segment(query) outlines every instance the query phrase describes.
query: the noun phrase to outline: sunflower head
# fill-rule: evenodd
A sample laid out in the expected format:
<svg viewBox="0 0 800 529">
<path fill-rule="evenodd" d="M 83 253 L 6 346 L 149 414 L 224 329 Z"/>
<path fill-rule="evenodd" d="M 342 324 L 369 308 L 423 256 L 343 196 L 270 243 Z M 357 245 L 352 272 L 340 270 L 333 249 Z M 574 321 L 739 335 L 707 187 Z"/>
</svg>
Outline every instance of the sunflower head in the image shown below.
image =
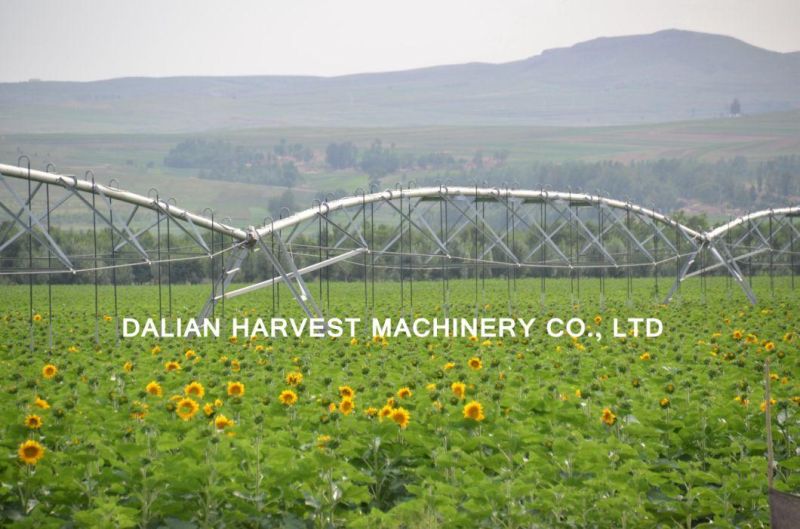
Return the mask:
<svg viewBox="0 0 800 529">
<path fill-rule="evenodd" d="M 465 419 L 472 420 L 478 422 L 483 421 L 485 418 L 482 405 L 477 401 L 471 401 L 464 406 L 463 411 L 463 415 Z"/>
<path fill-rule="evenodd" d="M 285 380 L 287 384 L 292 386 L 296 386 L 300 385 L 303 381 L 303 374 L 298 371 L 294 372 L 287 373 Z"/>
<path fill-rule="evenodd" d="M 34 405 L 42 409 L 49 409 L 50 407 L 49 403 L 44 399 L 40 398 L 42 397 L 37 396 L 34 402 Z"/>
<path fill-rule="evenodd" d="M 41 417 L 35 414 L 31 414 L 26 417 L 24 423 L 27 428 L 34 430 L 38 430 L 43 425 L 43 421 Z"/>
<path fill-rule="evenodd" d="M 178 371 L 182 368 L 181 367 L 179 363 L 175 361 L 169 361 L 165 363 L 165 371 L 170 372 L 174 371 Z"/>
<path fill-rule="evenodd" d="M 298 398 L 297 394 L 291 390 L 284 390 L 279 394 L 279 399 L 282 404 L 286 406 L 292 406 L 297 402 Z"/>
<path fill-rule="evenodd" d="M 378 413 L 380 419 L 383 420 L 383 419 L 391 416 L 393 411 L 393 407 L 387 404 L 387 405 L 383 406 Z"/>
<path fill-rule="evenodd" d="M 410 413 L 404 408 L 400 407 L 395 409 L 391 413 L 391 419 L 402 428 L 404 429 L 408 426 L 410 419 Z"/>
<path fill-rule="evenodd" d="M 18 458 L 28 465 L 35 465 L 44 457 L 45 449 L 41 444 L 34 440 L 28 440 L 19 445 L 18 451 Z"/>
<path fill-rule="evenodd" d="M 352 399 L 354 397 L 355 393 L 355 392 L 352 387 L 351 388 L 348 384 L 343 386 L 339 386 L 338 391 L 339 389 L 339 393 L 342 398 L 348 398 Z"/>
<path fill-rule="evenodd" d="M 411 397 L 413 393 L 412 392 L 408 387 L 403 387 L 398 390 L 397 395 L 398 397 L 403 399 Z"/>
<path fill-rule="evenodd" d="M 202 384 L 196 381 L 193 381 L 184 388 L 185 395 L 191 397 L 201 398 L 205 395 L 205 390 Z"/>
<path fill-rule="evenodd" d="M 229 419 L 225 416 L 220 414 L 214 420 L 214 424 L 217 430 L 224 430 L 224 429 L 235 425 L 235 422 L 233 420 Z"/>
<path fill-rule="evenodd" d="M 348 415 L 352 412 L 355 407 L 355 404 L 352 399 L 348 398 L 343 398 L 339 405 L 339 410 L 343 415 Z"/>
<path fill-rule="evenodd" d="M 42 371 L 42 375 L 47 379 L 51 379 L 55 377 L 58 372 L 58 370 L 56 366 L 52 364 L 48 364 L 43 367 Z"/>
<path fill-rule="evenodd" d="M 463 399 L 465 395 L 466 389 L 466 385 L 461 382 L 455 382 L 451 384 L 451 390 L 454 395 L 459 399 Z"/>
<path fill-rule="evenodd" d="M 176 406 L 176 412 L 181 419 L 185 421 L 192 419 L 199 409 L 199 404 L 191 398 L 186 397 L 179 400 Z"/>
<path fill-rule="evenodd" d="M 245 387 L 243 383 L 237 381 L 233 382 L 228 382 L 227 387 L 227 395 L 235 397 L 240 397 L 244 395 L 245 391 Z"/>
<path fill-rule="evenodd" d="M 480 370 L 482 367 L 482 362 L 480 358 L 476 357 L 473 357 L 469 359 L 468 364 L 471 369 L 476 370 Z"/>
<path fill-rule="evenodd" d="M 615 424 L 617 416 L 607 407 L 603 409 L 601 416 L 601 420 L 605 425 L 611 426 Z"/>
<path fill-rule="evenodd" d="M 163 396 L 163 390 L 160 384 L 155 381 L 151 381 L 145 388 L 146 393 L 150 395 L 159 397 Z"/>
</svg>

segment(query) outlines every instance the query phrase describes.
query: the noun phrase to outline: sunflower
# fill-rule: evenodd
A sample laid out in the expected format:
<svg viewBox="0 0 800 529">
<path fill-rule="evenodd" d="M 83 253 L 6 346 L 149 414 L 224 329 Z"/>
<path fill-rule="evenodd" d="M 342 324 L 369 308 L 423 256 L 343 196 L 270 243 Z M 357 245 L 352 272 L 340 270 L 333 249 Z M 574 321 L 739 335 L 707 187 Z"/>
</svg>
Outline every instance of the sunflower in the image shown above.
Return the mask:
<svg viewBox="0 0 800 529">
<path fill-rule="evenodd" d="M 445 371 L 455 368 L 455 363 L 451 362 L 447 362 L 447 363 L 443 365 L 442 369 Z"/>
<path fill-rule="evenodd" d="M 161 348 L 159 345 L 156 345 L 151 348 L 151 354 L 155 355 L 160 353 L 162 349 Z"/>
<path fill-rule="evenodd" d="M 471 369 L 475 370 L 479 370 L 483 367 L 481 359 L 477 357 L 473 357 L 469 359 L 468 364 Z"/>
<path fill-rule="evenodd" d="M 669 398 L 667 397 L 663 397 L 659 402 L 659 406 L 660 404 L 661 408 L 667 408 L 669 407 L 671 402 Z"/>
<path fill-rule="evenodd" d="M 213 415 L 215 411 L 213 405 L 209 403 L 205 403 L 203 407 L 203 411 L 206 416 L 209 417 Z"/>
<path fill-rule="evenodd" d="M 453 382 L 451 385 L 451 390 L 454 395 L 459 399 L 463 399 L 465 395 L 466 389 L 466 385 L 461 382 Z"/>
<path fill-rule="evenodd" d="M 324 434 L 318 436 L 317 441 L 317 448 L 322 449 L 326 448 L 329 442 L 332 440 L 331 436 Z"/>
<path fill-rule="evenodd" d="M 51 364 L 46 364 L 42 369 L 42 375 L 47 379 L 53 379 L 56 375 L 58 373 L 58 369 L 55 365 Z"/>
<path fill-rule="evenodd" d="M 233 359 L 231 362 L 230 366 L 232 371 L 235 372 L 239 372 L 241 368 L 240 365 L 239 361 L 237 359 Z"/>
<path fill-rule="evenodd" d="M 227 395 L 235 397 L 240 397 L 244 395 L 245 391 L 245 387 L 243 383 L 238 381 L 234 382 L 227 382 Z"/>
<path fill-rule="evenodd" d="M 28 440 L 19 445 L 18 451 L 18 457 L 24 462 L 29 465 L 35 465 L 44 457 L 45 449 L 41 444 L 34 440 Z"/>
<path fill-rule="evenodd" d="M 233 335 L 229 337 L 228 341 L 232 344 L 237 344 L 238 342 L 238 337 Z"/>
<path fill-rule="evenodd" d="M 594 321 L 595 325 L 600 325 L 602 322 L 602 316 L 598 315 L 597 314 L 594 318 Z"/>
<path fill-rule="evenodd" d="M 601 421 L 607 425 L 610 426 L 614 425 L 616 421 L 616 415 L 607 407 L 603 409 L 601 416 Z"/>
<path fill-rule="evenodd" d="M 175 361 L 169 361 L 164 364 L 165 368 L 165 371 L 170 372 L 174 371 L 178 371 L 182 368 L 181 367 L 179 363 Z"/>
<path fill-rule="evenodd" d="M 285 379 L 287 384 L 293 386 L 297 386 L 301 384 L 304 378 L 302 372 L 291 372 L 286 375 Z"/>
<path fill-rule="evenodd" d="M 196 353 L 194 350 L 190 349 L 187 349 L 189 350 L 185 351 L 184 355 L 187 360 L 191 360 L 192 358 L 196 357 Z"/>
<path fill-rule="evenodd" d="M 774 350 L 775 348 L 775 344 L 771 341 L 767 341 L 764 346 L 766 351 L 770 352 Z"/>
<path fill-rule="evenodd" d="M 45 400 L 38 396 L 37 396 L 33 404 L 41 409 L 49 409 L 50 407 L 49 403 Z"/>
<path fill-rule="evenodd" d="M 410 413 L 404 408 L 400 407 L 395 409 L 391 413 L 391 419 L 402 428 L 404 429 L 408 426 L 410 418 Z"/>
<path fill-rule="evenodd" d="M 186 396 L 201 398 L 205 395 L 205 390 L 202 384 L 196 381 L 194 381 L 184 387 L 184 392 Z"/>
<path fill-rule="evenodd" d="M 380 411 L 376 408 L 371 406 L 366 409 L 364 413 L 369 417 L 375 417 L 378 413 Z"/>
<path fill-rule="evenodd" d="M 223 415 L 218 415 L 214 420 L 214 424 L 217 430 L 223 430 L 228 427 L 234 426 L 235 424 L 234 420 L 229 419 Z"/>
<path fill-rule="evenodd" d="M 130 415 L 132 419 L 140 420 L 144 420 L 147 415 L 149 410 L 149 406 L 145 403 L 138 401 L 134 401 L 132 405 L 132 409 Z"/>
<path fill-rule="evenodd" d="M 297 394 L 291 390 L 284 390 L 279 394 L 279 399 L 282 404 L 286 406 L 292 406 L 297 402 L 298 398 Z"/>
<path fill-rule="evenodd" d="M 384 420 L 383 419 L 391 416 L 393 411 L 393 407 L 387 404 L 387 405 L 383 406 L 378 413 L 380 420 Z"/>
<path fill-rule="evenodd" d="M 741 340 L 743 336 L 743 332 L 740 330 L 737 329 L 733 331 L 732 335 L 733 339 L 737 340 Z"/>
<path fill-rule="evenodd" d="M 760 409 L 761 413 L 766 411 L 767 403 L 765 399 L 760 405 Z M 777 401 L 776 400 L 771 398 L 769 402 L 770 408 L 774 407 L 777 403 Z"/>
<path fill-rule="evenodd" d="M 463 411 L 463 415 L 465 419 L 469 419 L 478 422 L 483 421 L 485 418 L 483 411 L 483 406 L 477 401 L 471 401 L 464 406 Z"/>
<path fill-rule="evenodd" d="M 411 397 L 413 394 L 411 390 L 407 387 L 402 387 L 397 391 L 397 395 L 398 397 L 403 399 Z"/>
<path fill-rule="evenodd" d="M 339 386 L 338 391 L 339 389 L 339 393 L 342 398 L 348 398 L 352 399 L 355 395 L 355 391 L 349 386 L 347 385 L 343 385 L 345 386 Z"/>
<path fill-rule="evenodd" d="M 123 366 L 123 370 L 128 373 L 132 372 L 134 367 L 133 363 L 129 361 L 127 361 Z"/>
<path fill-rule="evenodd" d="M 177 404 L 176 408 L 176 412 L 182 420 L 187 421 L 193 418 L 194 415 L 198 412 L 199 408 L 199 404 L 191 398 L 186 397 L 180 399 Z"/>
<path fill-rule="evenodd" d="M 160 384 L 155 381 L 151 381 L 145 388 L 146 393 L 150 395 L 159 397 L 163 396 L 163 390 Z"/>
<path fill-rule="evenodd" d="M 339 410 L 343 415 L 348 415 L 352 412 L 355 407 L 353 400 L 349 398 L 343 398 L 339 405 Z"/>
<path fill-rule="evenodd" d="M 41 417 L 32 413 L 25 418 L 24 423 L 26 427 L 32 430 L 38 430 L 43 425 L 43 421 Z"/>
<path fill-rule="evenodd" d="M 42 318 L 41 314 L 37 313 L 33 315 L 33 321 L 38 322 L 39 322 L 43 319 Z"/>
</svg>

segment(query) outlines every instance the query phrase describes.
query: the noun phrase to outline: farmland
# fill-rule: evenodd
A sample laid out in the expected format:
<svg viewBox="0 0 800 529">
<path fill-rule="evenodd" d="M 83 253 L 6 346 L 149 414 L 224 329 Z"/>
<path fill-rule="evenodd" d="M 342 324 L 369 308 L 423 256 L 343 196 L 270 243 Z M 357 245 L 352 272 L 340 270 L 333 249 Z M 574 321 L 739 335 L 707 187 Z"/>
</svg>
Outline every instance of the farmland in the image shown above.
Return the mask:
<svg viewBox="0 0 800 529">
<path fill-rule="evenodd" d="M 541 331 L 526 339 L 379 339 L 364 333 L 341 339 L 127 339 L 116 342 L 112 288 L 99 287 L 99 318 L 94 315 L 94 289 L 90 286 L 53 286 L 53 348 L 49 351 L 46 285 L 34 287 L 34 352 L 29 351 L 28 288 L 4 285 L 0 313 L 0 525 L 11 527 L 357 527 L 767 527 L 763 360 L 771 358 L 777 489 L 791 491 L 800 488 L 799 295 L 787 278 L 754 278 L 761 305 L 753 307 L 723 277 L 688 282 L 673 305 L 658 305 L 651 280 L 635 279 L 633 300 L 627 302 L 623 280 L 607 280 L 607 298 L 600 301 L 596 283 L 586 279 L 574 298 L 568 280 L 549 280 L 543 302 L 538 279 L 519 280 L 513 291 L 511 313 L 519 317 L 579 317 L 606 334 L 612 318 L 655 317 L 665 322 L 660 338 L 587 339 L 551 338 Z M 491 278 L 477 294 L 472 280 L 451 280 L 451 316 L 509 316 L 508 282 Z M 377 283 L 375 317 L 443 317 L 440 282 L 416 282 L 413 308 L 400 304 L 397 283 Z M 285 289 L 272 312 L 276 292 L 269 289 L 227 302 L 224 317 L 301 316 Z M 364 284 L 334 282 L 322 303 L 328 315 L 368 317 Z M 159 317 L 158 292 L 155 286 L 118 287 L 119 317 Z M 207 285 L 171 287 L 172 317 L 193 317 L 210 289 Z M 166 318 L 168 293 L 164 287 L 160 309 Z"/>
<path fill-rule="evenodd" d="M 426 168 L 401 169 L 381 178 L 382 187 L 392 187 L 396 183 L 459 181 L 466 184 L 489 179 L 491 186 L 514 180 L 533 186 L 548 185 L 548 181 L 530 182 L 522 177 L 534 173 L 533 164 L 547 164 L 689 160 L 710 163 L 742 157 L 757 163 L 800 154 L 800 121 L 797 110 L 756 116 L 612 127 L 463 126 L 341 128 L 306 127 L 222 130 L 190 134 L 9 134 L 0 135 L 0 162 L 14 164 L 22 153 L 30 157 L 34 168 L 42 168 L 51 161 L 59 172 L 81 175 L 91 169 L 100 183 L 116 180 L 121 187 L 143 193 L 155 187 L 163 197 L 176 197 L 182 206 L 197 212 L 212 204 L 220 217 L 229 216 L 239 223 L 260 223 L 265 216 L 279 213 L 269 202 L 286 193 L 287 187 L 242 181 L 223 181 L 198 177 L 200 170 L 167 166 L 163 161 L 173 147 L 189 138 L 224 141 L 241 148 L 269 151 L 282 140 L 301 144 L 313 152 L 313 161 L 300 165 L 301 178 L 292 190 L 297 208 L 309 205 L 313 199 L 329 193 L 344 194 L 369 185 L 370 177 L 357 167 L 335 170 L 325 163 L 325 148 L 332 142 L 351 142 L 364 152 L 376 138 L 400 156 L 420 156 L 432 153 L 446 153 L 459 161 L 457 169 L 437 170 Z M 595 179 L 604 168 L 587 167 L 588 174 L 576 179 L 587 192 L 596 192 L 596 185 L 611 191 L 623 186 L 632 200 L 653 201 L 654 197 L 670 203 L 659 204 L 671 211 L 680 206 L 660 192 L 648 194 L 645 190 L 665 184 L 674 187 L 687 188 L 667 178 L 631 183 L 617 178 Z M 725 217 L 736 212 L 719 212 L 721 200 L 714 199 L 696 208 Z M 471 161 L 479 152 L 488 161 L 483 169 L 477 169 Z M 495 154 L 499 152 L 507 156 L 501 166 L 492 166 Z M 736 168 L 723 172 L 736 174 Z M 699 175 L 698 181 L 711 176 Z M 794 197 L 782 194 L 790 202 Z"/>
</svg>

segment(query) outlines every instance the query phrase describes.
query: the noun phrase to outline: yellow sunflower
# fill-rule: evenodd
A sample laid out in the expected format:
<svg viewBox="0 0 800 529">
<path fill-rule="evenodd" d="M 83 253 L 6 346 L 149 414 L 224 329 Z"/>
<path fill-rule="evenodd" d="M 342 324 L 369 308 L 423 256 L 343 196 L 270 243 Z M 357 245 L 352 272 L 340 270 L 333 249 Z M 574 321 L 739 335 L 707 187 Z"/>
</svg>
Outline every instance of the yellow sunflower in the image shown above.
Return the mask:
<svg viewBox="0 0 800 529">
<path fill-rule="evenodd" d="M 38 396 L 37 396 L 33 404 L 41 409 L 49 409 L 50 407 L 49 403 L 45 400 Z"/>
<path fill-rule="evenodd" d="M 383 406 L 378 413 L 380 420 L 384 420 L 383 419 L 391 416 L 393 411 L 393 407 L 387 404 L 387 405 Z"/>
<path fill-rule="evenodd" d="M 26 417 L 24 423 L 26 427 L 32 430 L 38 430 L 43 425 L 43 421 L 41 417 L 35 414 L 31 414 Z"/>
<path fill-rule="evenodd" d="M 181 367 L 179 363 L 175 361 L 169 361 L 165 363 L 165 371 L 170 372 L 174 371 L 178 371 L 182 368 Z"/>
<path fill-rule="evenodd" d="M 339 410 L 343 415 L 348 415 L 355 409 L 355 404 L 352 399 L 348 398 L 343 398 L 339 405 Z"/>
<path fill-rule="evenodd" d="M 477 357 L 473 357 L 469 359 L 468 364 L 471 369 L 475 370 L 479 370 L 483 367 L 481 359 Z"/>
<path fill-rule="evenodd" d="M 159 383 L 155 381 L 151 381 L 145 388 L 146 393 L 150 395 L 159 397 L 163 396 L 163 391 L 162 387 Z"/>
<path fill-rule="evenodd" d="M 199 409 L 199 404 L 191 398 L 186 397 L 180 399 L 177 404 L 176 408 L 176 412 L 182 420 L 187 421 L 193 418 Z"/>
<path fill-rule="evenodd" d="M 45 449 L 41 444 L 34 440 L 28 440 L 19 445 L 18 451 L 18 458 L 29 465 L 35 465 L 44 457 Z"/>
<path fill-rule="evenodd" d="M 300 372 L 291 372 L 286 375 L 285 379 L 287 384 L 292 386 L 296 386 L 300 385 L 303 381 L 303 374 Z"/>
<path fill-rule="evenodd" d="M 244 395 L 245 391 L 245 387 L 243 383 L 237 381 L 235 382 L 227 382 L 227 395 L 235 397 L 240 397 Z"/>
<path fill-rule="evenodd" d="M 218 415 L 214 420 L 214 424 L 217 430 L 224 430 L 224 429 L 235 425 L 235 422 L 233 420 L 229 419 L 223 415 Z"/>
<path fill-rule="evenodd" d="M 471 401 L 464 406 L 463 411 L 463 415 L 465 419 L 469 419 L 478 422 L 483 421 L 485 418 L 482 405 L 477 401 Z"/>
<path fill-rule="evenodd" d="M 451 385 L 451 390 L 454 395 L 459 399 L 463 399 L 465 397 L 466 385 L 461 382 L 453 382 Z"/>
<path fill-rule="evenodd" d="M 279 399 L 282 404 L 286 406 L 292 406 L 297 402 L 298 398 L 297 394 L 291 390 L 284 390 L 279 394 Z"/>
<path fill-rule="evenodd" d="M 616 415 L 607 407 L 603 409 L 601 416 L 601 421 L 607 425 L 610 426 L 614 425 L 616 421 Z"/>
<path fill-rule="evenodd" d="M 391 419 L 402 428 L 404 429 L 408 426 L 410 419 L 410 414 L 405 408 L 400 407 L 395 409 L 391 413 Z"/>
<path fill-rule="evenodd" d="M 408 387 L 402 387 L 397 391 L 397 395 L 399 398 L 403 398 L 403 399 L 411 397 L 413 393 L 412 392 Z"/>
<path fill-rule="evenodd" d="M 58 372 L 58 368 L 52 364 L 48 364 L 43 367 L 42 371 L 42 375 L 47 379 L 51 379 L 55 377 Z"/>
<path fill-rule="evenodd" d="M 339 393 L 342 398 L 348 398 L 352 399 L 355 395 L 355 391 L 349 386 L 347 385 L 343 385 L 345 386 L 339 386 L 338 391 L 339 389 Z"/>
<path fill-rule="evenodd" d="M 194 381 L 184 387 L 184 392 L 186 396 L 201 398 L 205 395 L 205 390 L 202 384 L 196 381 Z"/>
</svg>

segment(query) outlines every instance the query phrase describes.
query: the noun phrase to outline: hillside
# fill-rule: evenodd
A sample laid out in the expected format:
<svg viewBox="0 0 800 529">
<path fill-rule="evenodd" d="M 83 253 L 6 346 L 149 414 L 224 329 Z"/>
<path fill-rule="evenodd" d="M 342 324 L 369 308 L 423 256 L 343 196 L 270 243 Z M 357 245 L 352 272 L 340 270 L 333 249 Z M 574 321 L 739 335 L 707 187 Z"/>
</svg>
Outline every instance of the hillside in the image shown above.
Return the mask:
<svg viewBox="0 0 800 529">
<path fill-rule="evenodd" d="M 83 83 L 37 81 L 0 84 L 0 133 L 77 132 L 189 132 L 206 130 L 296 126 L 333 127 L 383 127 L 443 125 L 550 125 L 593 126 L 673 121 L 714 117 L 724 114 L 734 96 L 740 99 L 744 113 L 751 114 L 800 108 L 800 53 L 779 53 L 755 47 L 731 37 L 668 29 L 654 34 L 596 39 L 565 48 L 549 50 L 528 59 L 502 64 L 473 63 L 395 72 L 362 74 L 328 78 L 277 76 L 230 77 L 129 78 Z"/>
</svg>

